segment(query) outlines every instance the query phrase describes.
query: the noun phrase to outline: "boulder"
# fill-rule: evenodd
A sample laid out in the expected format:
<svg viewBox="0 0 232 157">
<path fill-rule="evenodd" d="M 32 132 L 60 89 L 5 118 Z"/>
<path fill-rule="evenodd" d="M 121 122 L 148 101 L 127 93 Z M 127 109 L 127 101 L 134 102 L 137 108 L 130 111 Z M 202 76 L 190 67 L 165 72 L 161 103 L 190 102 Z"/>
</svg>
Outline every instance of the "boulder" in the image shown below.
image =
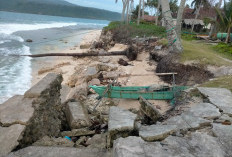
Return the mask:
<svg viewBox="0 0 232 157">
<path fill-rule="evenodd" d="M 57 138 L 53 138 L 46 136 L 41 139 L 37 141 L 32 145 L 35 146 L 56 146 L 69 147 L 73 147 L 74 145 L 75 144 L 71 141 L 65 138 L 60 138 L 62 137 Z"/>
<path fill-rule="evenodd" d="M 162 116 L 159 111 L 155 108 L 153 104 L 152 104 L 142 97 L 139 98 L 140 105 L 141 103 L 140 109 L 143 114 L 144 114 L 148 117 L 155 122 Z"/>
<path fill-rule="evenodd" d="M 139 135 L 143 140 L 151 142 L 152 141 L 162 140 L 166 138 L 169 135 L 173 133 L 174 133 L 177 128 L 177 126 L 175 125 L 151 125 L 149 126 L 141 126 L 139 130 Z"/>
<path fill-rule="evenodd" d="M 222 88 L 210 88 L 202 87 L 198 87 L 198 89 L 203 95 L 209 99 L 210 103 L 214 104 L 216 106 L 225 113 L 231 116 L 232 116 L 232 94 L 228 89 Z"/>
<path fill-rule="evenodd" d="M 134 125 L 137 115 L 127 110 L 124 110 L 118 107 L 112 106 L 114 107 L 110 107 L 109 119 L 108 124 L 108 144 L 106 145 L 111 146 L 113 140 L 114 140 L 120 137 L 125 137 L 129 135 L 134 129 Z"/>
<path fill-rule="evenodd" d="M 70 131 L 65 131 L 60 134 L 64 137 L 66 136 L 71 137 L 85 136 L 90 135 L 91 135 L 95 134 L 95 130 L 90 130 L 87 128 L 82 128 L 80 129 L 74 129 Z"/>
<path fill-rule="evenodd" d="M 188 112 L 193 115 L 197 117 L 199 117 L 207 119 L 215 119 L 220 117 L 221 115 L 221 113 L 220 113 L 218 108 L 215 106 L 209 103 L 202 103 L 192 106 L 191 107 Z"/>
<path fill-rule="evenodd" d="M 17 95 L 19 96 L 14 96 L 2 104 L 0 106 L 0 122 L 2 125 L 3 126 L 9 126 L 13 124 L 19 124 L 26 125 L 28 124 L 30 119 L 33 115 L 34 113 L 34 109 L 32 106 L 33 99 L 28 98 L 24 98 L 24 96 L 21 96 Z"/>
<path fill-rule="evenodd" d="M 16 124 L 14 125 L 9 126 L 11 127 L 1 127 L 0 125 L 0 156 L 4 156 L 11 152 L 13 150 L 19 145 L 19 141 L 22 139 L 22 135 L 24 131 L 25 127 L 24 125 Z"/>
<path fill-rule="evenodd" d="M 66 114 L 67 120 L 69 124 L 69 126 L 73 129 L 77 129 L 89 126 L 90 125 L 89 118 L 87 112 L 87 111 L 80 102 L 69 102 L 66 107 Z"/>
<path fill-rule="evenodd" d="M 86 71 L 85 77 L 87 82 L 88 82 L 93 79 L 98 77 L 99 74 L 98 73 L 99 71 L 97 67 L 88 67 Z"/>
<path fill-rule="evenodd" d="M 110 156 L 110 152 L 104 149 L 90 148 L 82 148 L 76 149 L 78 148 L 62 147 L 51 147 L 35 146 L 31 146 L 11 153 L 6 157 L 20 157 L 18 156 L 25 157 L 108 157 Z"/>
<path fill-rule="evenodd" d="M 222 149 L 225 151 L 228 157 L 232 154 L 232 148 L 231 150 L 232 146 L 232 125 L 227 125 L 217 124 L 213 124 L 213 128 L 212 130 L 215 136 L 217 137 Z"/>
</svg>

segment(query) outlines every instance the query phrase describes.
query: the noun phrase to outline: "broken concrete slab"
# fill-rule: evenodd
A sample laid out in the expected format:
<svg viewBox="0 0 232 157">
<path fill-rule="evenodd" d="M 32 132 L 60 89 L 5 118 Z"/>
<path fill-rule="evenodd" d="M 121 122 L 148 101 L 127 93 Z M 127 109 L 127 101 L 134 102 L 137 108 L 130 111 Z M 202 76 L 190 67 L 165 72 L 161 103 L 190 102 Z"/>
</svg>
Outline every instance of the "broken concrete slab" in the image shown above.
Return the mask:
<svg viewBox="0 0 232 157">
<path fill-rule="evenodd" d="M 60 134 L 64 137 L 67 136 L 71 137 L 76 136 L 84 136 L 91 135 L 95 134 L 95 130 L 90 130 L 87 128 L 83 128 L 79 129 L 74 129 L 70 131 L 65 131 Z"/>
<path fill-rule="evenodd" d="M 60 95 L 61 100 L 61 104 L 63 104 L 67 102 L 68 102 L 69 98 L 68 96 L 70 92 L 71 88 L 67 85 L 62 85 L 62 87 L 60 91 L 61 97 Z"/>
<path fill-rule="evenodd" d="M 143 138 L 142 139 L 149 142 L 154 141 L 162 140 L 169 136 L 170 134 L 174 133 L 177 128 L 177 126 L 175 125 L 151 125 L 149 126 L 141 126 L 139 130 L 139 136 Z"/>
<path fill-rule="evenodd" d="M 35 146 L 31 146 L 11 153 L 6 157 L 20 157 L 18 156 L 25 157 L 65 157 L 63 156 L 72 157 L 108 157 L 110 156 L 110 152 L 104 149 L 90 148 L 82 148 L 76 149 L 78 148 L 62 147 L 49 147 Z"/>
<path fill-rule="evenodd" d="M 212 104 L 208 103 L 201 103 L 193 106 L 191 106 L 191 108 L 187 111 L 191 114 L 197 117 L 199 117 L 211 120 L 217 118 L 219 118 L 221 115 L 221 113 L 220 113 L 218 108 Z"/>
<path fill-rule="evenodd" d="M 194 130 L 200 128 L 204 126 L 210 126 L 211 121 L 198 117 L 192 115 L 188 113 L 182 113 L 181 115 L 172 117 L 166 121 L 164 122 L 163 123 L 163 124 L 170 125 L 177 125 L 177 128 L 180 130 L 186 131 L 189 130 Z"/>
<path fill-rule="evenodd" d="M 87 82 L 93 79 L 98 77 L 98 73 L 99 71 L 97 67 L 88 67 L 86 71 L 85 78 L 86 78 L 86 82 Z"/>
<path fill-rule="evenodd" d="M 71 129 L 77 129 L 89 126 L 90 125 L 89 118 L 87 112 L 87 111 L 80 102 L 69 102 L 66 107 L 66 114 L 67 120 Z"/>
<path fill-rule="evenodd" d="M 25 129 L 25 127 L 24 125 L 16 124 L 14 125 L 9 126 L 11 127 L 1 127 L 0 125 L 0 156 L 4 156 L 11 152 L 14 149 L 18 146 L 19 142 L 22 138 L 22 135 Z"/>
<path fill-rule="evenodd" d="M 137 116 L 137 115 L 127 110 L 124 110 L 118 107 L 112 106 L 114 107 L 110 107 L 109 119 L 108 128 L 109 132 L 118 131 L 132 131 L 134 128 L 134 123 Z"/>
<path fill-rule="evenodd" d="M 54 138 L 46 136 L 44 137 L 43 138 L 39 140 L 34 143 L 33 142 L 33 146 L 56 146 L 69 147 L 73 147 L 74 145 L 75 144 L 71 141 L 65 138 L 60 138 L 62 137 L 56 138 Z"/>
<path fill-rule="evenodd" d="M 225 153 L 221 148 L 218 143 L 216 138 L 208 135 L 205 133 L 192 133 L 192 134 L 186 137 L 168 136 L 164 141 L 160 142 L 147 142 L 143 141 L 140 137 L 134 137 L 120 138 L 114 141 L 113 154 L 114 157 L 143 157 L 147 156 L 154 157 L 171 157 L 169 156 L 176 157 L 204 157 L 208 156 L 213 157 L 224 157 Z"/>
<path fill-rule="evenodd" d="M 112 144 L 113 140 L 114 140 L 120 137 L 125 137 L 129 136 L 134 129 L 135 120 L 137 116 L 137 115 L 127 110 L 124 110 L 118 107 L 112 106 L 114 107 L 110 107 L 109 117 L 108 126 L 108 134 L 107 145 L 109 148 Z"/>
<path fill-rule="evenodd" d="M 198 89 L 203 95 L 209 99 L 210 103 L 214 104 L 216 106 L 225 113 L 230 115 L 231 117 L 232 115 L 232 94 L 228 89 L 222 88 L 210 88 L 202 87 L 198 87 Z"/>
<path fill-rule="evenodd" d="M 153 104 L 152 104 L 148 101 L 142 97 L 141 98 L 140 96 L 139 101 L 141 105 L 140 109 L 142 112 L 144 114 L 149 117 L 149 118 L 155 122 L 162 116 L 159 111 L 155 108 Z"/>
<path fill-rule="evenodd" d="M 45 92 L 50 90 L 48 89 L 55 84 L 61 84 L 61 83 L 63 80 L 62 75 L 53 73 L 50 73 L 48 74 L 41 80 L 31 88 L 27 91 L 25 92 L 24 97 L 27 98 L 36 98 L 44 94 L 48 94 Z"/>
<path fill-rule="evenodd" d="M 217 124 L 213 123 L 213 126 L 212 130 L 215 135 L 218 139 L 220 144 L 222 147 L 221 147 L 226 153 L 228 157 L 231 156 L 232 152 L 232 125 L 227 125 Z"/>
<path fill-rule="evenodd" d="M 32 106 L 33 99 L 25 98 L 23 97 L 25 96 L 21 96 L 17 95 L 19 96 L 14 96 L 6 101 L 6 102 L 0 105 L 0 123 L 4 126 L 6 127 L 12 125 L 12 124 L 16 124 L 27 125 L 28 124 L 31 117 L 32 117 L 34 112 L 34 108 Z"/>
</svg>

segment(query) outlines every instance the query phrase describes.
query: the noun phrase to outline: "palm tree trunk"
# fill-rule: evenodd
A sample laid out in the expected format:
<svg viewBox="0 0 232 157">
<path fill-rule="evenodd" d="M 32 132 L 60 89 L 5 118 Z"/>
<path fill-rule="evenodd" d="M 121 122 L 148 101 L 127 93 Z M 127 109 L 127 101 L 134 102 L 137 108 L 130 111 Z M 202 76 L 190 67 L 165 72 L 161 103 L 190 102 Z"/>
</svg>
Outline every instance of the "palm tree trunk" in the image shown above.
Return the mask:
<svg viewBox="0 0 232 157">
<path fill-rule="evenodd" d="M 179 38 L 181 38 L 181 34 L 182 22 L 183 13 L 185 6 L 186 0 L 181 0 L 180 6 L 179 6 L 177 18 L 176 27 L 176 31 Z"/>
<path fill-rule="evenodd" d="M 126 0 L 122 0 L 123 6 L 121 18 L 122 23 L 124 20 L 125 22 L 125 18 L 126 4 Z"/>
<path fill-rule="evenodd" d="M 127 14 L 126 18 L 126 22 L 128 25 L 129 21 L 129 6 L 130 0 L 127 0 L 127 6 L 126 4 L 127 11 L 127 13 L 126 16 Z"/>
<path fill-rule="evenodd" d="M 160 0 L 158 0 L 158 5 L 156 13 L 156 21 L 155 22 L 157 26 L 158 24 L 158 18 L 160 5 Z"/>
<path fill-rule="evenodd" d="M 141 0 L 139 0 L 139 7 L 138 12 L 137 25 L 141 24 L 140 23 L 141 9 Z"/>
<path fill-rule="evenodd" d="M 196 19 L 198 18 L 201 6 L 201 3 L 197 8 L 196 14 L 194 20 L 192 24 L 191 33 L 193 32 Z"/>
<path fill-rule="evenodd" d="M 211 39 L 214 33 L 215 35 L 216 30 L 216 26 L 214 22 L 212 25 L 211 23 L 210 33 L 209 31 L 209 36 Z M 217 6 L 215 6 L 219 9 L 220 9 L 222 2 L 222 0 L 220 0 Z M 214 19 L 215 23 L 217 20 L 217 15 Z"/>
<path fill-rule="evenodd" d="M 230 39 L 231 27 L 229 26 L 227 33 L 227 35 L 225 43 L 229 43 Z"/>
<path fill-rule="evenodd" d="M 144 14 L 145 4 L 145 0 L 143 0 L 143 5 L 142 14 L 142 18 L 144 21 Z"/>
<path fill-rule="evenodd" d="M 181 43 L 180 38 L 177 36 L 176 31 L 174 28 L 174 26 L 171 13 L 170 9 L 169 2 L 168 0 L 161 0 L 162 13 L 165 23 L 166 30 L 167 32 L 167 36 L 169 43 L 169 48 L 170 52 L 175 52 L 179 53 L 183 51 L 183 49 Z"/>
<path fill-rule="evenodd" d="M 134 0 L 131 0 L 130 9 L 129 21 L 131 21 L 132 12 L 134 8 L 133 9 L 134 5 Z"/>
</svg>

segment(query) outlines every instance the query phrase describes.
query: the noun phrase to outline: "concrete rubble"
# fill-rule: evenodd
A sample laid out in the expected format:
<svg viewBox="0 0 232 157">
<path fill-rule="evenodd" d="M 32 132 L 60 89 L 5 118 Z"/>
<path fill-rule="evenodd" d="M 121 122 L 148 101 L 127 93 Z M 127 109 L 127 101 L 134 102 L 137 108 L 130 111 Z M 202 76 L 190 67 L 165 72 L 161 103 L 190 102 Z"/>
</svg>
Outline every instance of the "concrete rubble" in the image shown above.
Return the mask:
<svg viewBox="0 0 232 157">
<path fill-rule="evenodd" d="M 66 114 L 67 120 L 71 129 L 77 129 L 89 126 L 90 125 L 89 118 L 87 112 L 87 111 L 80 102 L 69 102 L 66 107 Z"/>
<path fill-rule="evenodd" d="M 198 87 L 198 89 L 201 93 L 202 94 L 209 99 L 209 102 L 213 104 L 221 110 L 223 111 L 223 113 L 227 114 L 231 116 L 232 116 L 232 110 L 231 106 L 232 102 L 232 94 L 228 89 L 222 88 L 212 88 Z"/>
<path fill-rule="evenodd" d="M 177 126 L 175 125 L 151 125 L 149 126 L 141 126 L 139 130 L 139 136 L 144 140 L 149 142 L 154 141 L 162 140 L 164 139 L 173 133 L 177 130 Z"/>
<path fill-rule="evenodd" d="M 124 110 L 118 107 L 114 107 L 114 106 L 110 108 L 109 116 L 108 127 L 108 146 L 111 145 L 112 141 L 120 136 L 125 137 L 130 135 L 134 129 L 134 125 L 137 115 L 127 110 Z"/>
</svg>

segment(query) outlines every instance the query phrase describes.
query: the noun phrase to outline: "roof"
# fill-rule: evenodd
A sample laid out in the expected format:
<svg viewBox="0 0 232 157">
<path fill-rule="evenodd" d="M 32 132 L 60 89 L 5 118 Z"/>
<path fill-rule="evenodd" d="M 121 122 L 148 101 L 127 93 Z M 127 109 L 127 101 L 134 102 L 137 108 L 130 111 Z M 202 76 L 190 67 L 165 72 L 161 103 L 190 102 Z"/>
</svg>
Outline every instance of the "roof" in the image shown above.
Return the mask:
<svg viewBox="0 0 232 157">
<path fill-rule="evenodd" d="M 213 8 L 203 8 L 203 6 L 200 10 L 199 17 L 197 18 L 202 20 L 206 17 L 211 18 L 213 18 L 217 15 L 215 9 Z M 185 8 L 184 10 L 183 17 L 185 19 L 194 19 L 195 17 L 194 9 L 189 8 Z"/>
<path fill-rule="evenodd" d="M 155 18 L 155 16 L 145 15 L 144 14 L 144 19 L 145 21 L 149 21 L 150 22 L 155 21 L 156 16 Z"/>
</svg>

